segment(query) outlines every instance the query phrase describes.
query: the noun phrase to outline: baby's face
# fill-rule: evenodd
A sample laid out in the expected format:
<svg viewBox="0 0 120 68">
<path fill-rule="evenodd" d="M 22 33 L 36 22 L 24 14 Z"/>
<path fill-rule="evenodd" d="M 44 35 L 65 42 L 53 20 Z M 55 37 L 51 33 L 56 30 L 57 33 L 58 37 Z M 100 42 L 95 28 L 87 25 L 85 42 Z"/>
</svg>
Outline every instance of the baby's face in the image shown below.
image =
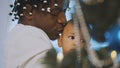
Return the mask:
<svg viewBox="0 0 120 68">
<path fill-rule="evenodd" d="M 61 36 L 58 40 L 58 45 L 62 47 L 64 55 L 65 54 L 66 54 L 70 52 L 71 51 L 76 48 L 76 44 L 75 40 L 76 42 L 75 38 L 76 36 L 75 35 L 74 28 L 72 23 L 68 23 L 64 29 L 64 30 Z"/>
</svg>

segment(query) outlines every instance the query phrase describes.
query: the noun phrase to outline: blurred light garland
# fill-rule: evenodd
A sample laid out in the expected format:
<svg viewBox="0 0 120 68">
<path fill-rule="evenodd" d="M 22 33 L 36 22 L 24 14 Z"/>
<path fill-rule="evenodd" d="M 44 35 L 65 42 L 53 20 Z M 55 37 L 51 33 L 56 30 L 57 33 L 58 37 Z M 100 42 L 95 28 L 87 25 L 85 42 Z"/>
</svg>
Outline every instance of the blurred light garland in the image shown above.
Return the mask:
<svg viewBox="0 0 120 68">
<path fill-rule="evenodd" d="M 88 53 L 88 55 L 90 59 L 89 59 L 92 63 L 94 66 L 101 68 L 104 66 L 108 65 L 112 63 L 111 59 L 107 59 L 101 60 L 98 58 L 98 56 L 94 50 L 89 47 L 91 46 L 90 41 L 91 37 L 89 32 L 88 29 L 87 24 L 86 24 L 84 16 L 81 8 L 80 1 L 79 0 L 75 0 L 76 4 L 75 5 L 75 14 L 73 16 L 74 25 L 75 27 L 74 26 L 77 37 L 78 35 L 77 39 L 78 41 L 76 43 L 77 49 L 76 47 L 77 57 L 78 62 L 80 59 L 80 50 L 81 52 L 80 48 L 80 44 L 81 44 L 79 40 L 80 39 L 79 32 L 79 25 L 82 32 L 82 34 L 84 38 L 87 48 L 86 49 Z"/>
</svg>

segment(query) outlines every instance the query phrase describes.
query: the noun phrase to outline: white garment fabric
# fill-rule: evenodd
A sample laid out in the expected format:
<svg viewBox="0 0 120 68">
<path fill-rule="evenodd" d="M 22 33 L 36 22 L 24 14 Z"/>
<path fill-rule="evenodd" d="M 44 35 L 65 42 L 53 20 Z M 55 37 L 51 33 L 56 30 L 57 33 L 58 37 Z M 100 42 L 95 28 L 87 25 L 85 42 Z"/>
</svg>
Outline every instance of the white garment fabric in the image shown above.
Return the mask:
<svg viewBox="0 0 120 68">
<path fill-rule="evenodd" d="M 13 29 L 8 36 L 8 38 L 6 40 L 5 51 L 6 67 L 7 68 L 45 68 L 45 65 L 43 64 L 42 63 L 44 57 L 46 53 L 49 49 L 53 48 L 49 38 L 48 37 L 44 31 L 35 27 L 21 24 L 17 24 L 15 28 L 13 28 Z"/>
</svg>

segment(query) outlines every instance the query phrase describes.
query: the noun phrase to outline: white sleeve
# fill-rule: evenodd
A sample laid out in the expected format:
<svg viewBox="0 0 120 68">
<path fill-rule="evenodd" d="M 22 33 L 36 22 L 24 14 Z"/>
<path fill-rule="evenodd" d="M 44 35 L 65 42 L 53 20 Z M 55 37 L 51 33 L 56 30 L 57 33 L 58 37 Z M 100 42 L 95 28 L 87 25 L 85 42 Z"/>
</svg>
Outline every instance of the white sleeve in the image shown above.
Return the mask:
<svg viewBox="0 0 120 68">
<path fill-rule="evenodd" d="M 26 64 L 25 68 L 45 68 L 41 66 L 44 64 L 41 64 L 39 60 L 43 58 L 44 57 L 46 52 L 48 51 L 45 51 L 52 48 L 51 42 L 50 44 L 50 39 L 49 41 L 47 40 L 42 36 L 39 37 L 35 35 L 31 36 L 33 35 L 27 33 L 25 34 L 22 35 L 22 34 L 15 36 L 14 34 L 11 38 L 11 40 L 9 40 L 8 45 L 6 48 L 6 52 L 7 56 L 6 58 L 7 62 L 7 68 L 16 68 L 17 66 L 21 66 L 23 64 L 32 57 L 41 52 L 44 52 L 40 54 L 33 58 L 32 59 L 29 63 L 28 61 L 28 64 Z M 12 64 L 11 62 L 12 60 Z"/>
</svg>

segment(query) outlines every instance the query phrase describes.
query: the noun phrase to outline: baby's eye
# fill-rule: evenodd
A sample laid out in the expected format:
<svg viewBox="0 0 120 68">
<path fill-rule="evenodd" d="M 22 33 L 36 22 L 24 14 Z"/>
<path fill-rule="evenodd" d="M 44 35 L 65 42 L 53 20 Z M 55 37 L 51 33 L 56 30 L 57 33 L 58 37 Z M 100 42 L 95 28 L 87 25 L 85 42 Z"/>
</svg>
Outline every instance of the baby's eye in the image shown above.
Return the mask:
<svg viewBox="0 0 120 68">
<path fill-rule="evenodd" d="M 76 38 L 73 36 L 68 36 L 68 38 L 74 40 Z"/>
</svg>

